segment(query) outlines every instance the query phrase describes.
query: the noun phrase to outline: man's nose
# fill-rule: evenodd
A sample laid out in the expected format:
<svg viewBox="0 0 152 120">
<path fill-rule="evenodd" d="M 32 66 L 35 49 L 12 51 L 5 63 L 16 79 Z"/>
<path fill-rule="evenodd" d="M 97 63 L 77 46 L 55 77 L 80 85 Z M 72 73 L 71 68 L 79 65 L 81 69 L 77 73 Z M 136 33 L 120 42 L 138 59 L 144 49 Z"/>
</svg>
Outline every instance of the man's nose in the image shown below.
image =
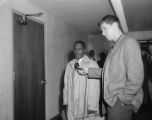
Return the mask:
<svg viewBox="0 0 152 120">
<path fill-rule="evenodd" d="M 103 31 L 102 30 L 102 35 L 105 36 L 105 32 Z"/>
<path fill-rule="evenodd" d="M 80 52 L 76 51 L 75 54 L 78 54 Z"/>
</svg>

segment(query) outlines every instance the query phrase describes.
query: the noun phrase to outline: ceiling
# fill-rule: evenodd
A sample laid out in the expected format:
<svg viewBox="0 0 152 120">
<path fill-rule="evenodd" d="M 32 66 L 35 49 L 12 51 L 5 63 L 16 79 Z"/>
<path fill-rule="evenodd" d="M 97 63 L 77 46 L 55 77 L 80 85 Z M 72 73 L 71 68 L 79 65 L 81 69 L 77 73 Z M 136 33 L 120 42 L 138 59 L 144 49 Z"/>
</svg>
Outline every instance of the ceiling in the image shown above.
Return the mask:
<svg viewBox="0 0 152 120">
<path fill-rule="evenodd" d="M 98 33 L 99 31 L 99 27 L 98 29 L 97 23 L 102 17 L 108 14 L 114 14 L 113 10 L 109 2 L 111 0 L 29 0 L 29 1 L 43 9 L 47 11 L 53 15 L 79 29 L 84 32 L 88 34 L 93 33 Z M 129 31 L 143 31 L 152 30 L 152 0 L 122 0 L 123 10 L 124 8 L 124 13 Z"/>
<path fill-rule="evenodd" d="M 127 23 L 127 24 L 129 31 L 145 31 L 152 30 L 152 0 L 122 0 L 122 2 L 124 9 L 125 16 Z"/>
<path fill-rule="evenodd" d="M 107 14 L 114 14 L 110 5 L 109 4 L 108 0 L 28 0 L 43 9 L 49 12 L 55 16 L 63 20 L 63 21 L 68 23 L 86 33 L 95 33 L 99 31 L 99 29 L 97 25 L 97 23 L 101 18 Z"/>
</svg>

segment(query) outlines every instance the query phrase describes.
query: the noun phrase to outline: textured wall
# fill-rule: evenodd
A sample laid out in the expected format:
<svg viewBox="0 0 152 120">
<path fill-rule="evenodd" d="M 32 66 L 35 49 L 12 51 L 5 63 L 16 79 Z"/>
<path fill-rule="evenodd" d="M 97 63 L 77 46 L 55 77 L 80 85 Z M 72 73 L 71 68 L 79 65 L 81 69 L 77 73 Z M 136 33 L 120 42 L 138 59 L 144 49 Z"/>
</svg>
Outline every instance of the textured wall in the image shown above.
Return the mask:
<svg viewBox="0 0 152 120">
<path fill-rule="evenodd" d="M 100 53 L 102 52 L 106 52 L 104 53 L 108 52 L 109 49 L 111 45 L 111 43 L 105 39 L 106 38 L 101 35 L 89 35 L 88 38 L 87 42 L 88 46 L 88 49 L 91 50 L 91 49 L 95 50 L 95 57 L 97 61 L 100 57 Z"/>
<path fill-rule="evenodd" d="M 46 76 L 48 81 L 49 81 L 46 86 L 46 111 L 49 112 L 49 118 L 58 113 L 59 107 L 58 105 L 63 101 L 60 101 L 62 98 L 61 94 L 62 90 L 60 87 L 62 88 L 63 79 L 63 75 L 65 67 L 71 56 L 71 52 L 73 48 L 73 45 L 74 41 L 79 40 L 84 38 L 83 34 L 77 30 L 59 20 L 54 17 L 49 15 L 49 21 L 47 25 L 47 42 L 46 46 L 47 66 L 46 65 L 47 74 Z"/>
<path fill-rule="evenodd" d="M 13 11 L 16 11 L 20 13 L 33 13 L 42 12 L 45 14 L 41 17 L 39 18 L 35 18 L 37 19 L 45 24 L 45 47 L 46 69 L 46 79 L 48 82 L 46 86 L 46 119 L 48 120 L 58 114 L 59 110 L 59 106 L 60 86 L 61 80 L 64 69 L 68 60 L 68 55 L 69 53 L 72 49 L 72 45 L 74 41 L 85 38 L 85 35 L 76 29 L 66 23 L 65 23 L 51 15 L 51 13 L 48 13 L 35 6 L 31 4 L 25 0 L 7 0 L 4 4 L 0 6 L 0 67 L 0 102 L 0 120 L 13 120 L 13 32 L 12 15 Z"/>
</svg>

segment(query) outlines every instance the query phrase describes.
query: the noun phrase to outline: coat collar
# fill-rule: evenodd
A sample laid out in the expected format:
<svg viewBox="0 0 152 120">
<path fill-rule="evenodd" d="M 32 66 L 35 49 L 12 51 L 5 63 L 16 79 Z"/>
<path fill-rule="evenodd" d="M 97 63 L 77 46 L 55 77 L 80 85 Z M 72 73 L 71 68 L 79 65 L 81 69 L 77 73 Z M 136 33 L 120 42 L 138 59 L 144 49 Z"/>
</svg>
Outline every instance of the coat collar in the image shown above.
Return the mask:
<svg viewBox="0 0 152 120">
<path fill-rule="evenodd" d="M 86 63 L 90 61 L 90 58 L 86 55 L 85 55 L 77 61 L 77 59 L 75 59 L 79 64 L 82 63 Z"/>
</svg>

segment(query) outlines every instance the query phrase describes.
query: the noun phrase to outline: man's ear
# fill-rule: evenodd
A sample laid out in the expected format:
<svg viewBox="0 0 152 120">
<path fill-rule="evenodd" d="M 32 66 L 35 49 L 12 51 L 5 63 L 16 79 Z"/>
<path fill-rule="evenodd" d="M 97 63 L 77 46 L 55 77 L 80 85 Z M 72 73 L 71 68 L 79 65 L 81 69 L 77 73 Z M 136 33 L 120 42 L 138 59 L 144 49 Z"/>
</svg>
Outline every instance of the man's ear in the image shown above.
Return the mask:
<svg viewBox="0 0 152 120">
<path fill-rule="evenodd" d="M 119 27 L 117 22 L 115 22 L 111 25 L 115 28 L 118 28 Z"/>
</svg>

